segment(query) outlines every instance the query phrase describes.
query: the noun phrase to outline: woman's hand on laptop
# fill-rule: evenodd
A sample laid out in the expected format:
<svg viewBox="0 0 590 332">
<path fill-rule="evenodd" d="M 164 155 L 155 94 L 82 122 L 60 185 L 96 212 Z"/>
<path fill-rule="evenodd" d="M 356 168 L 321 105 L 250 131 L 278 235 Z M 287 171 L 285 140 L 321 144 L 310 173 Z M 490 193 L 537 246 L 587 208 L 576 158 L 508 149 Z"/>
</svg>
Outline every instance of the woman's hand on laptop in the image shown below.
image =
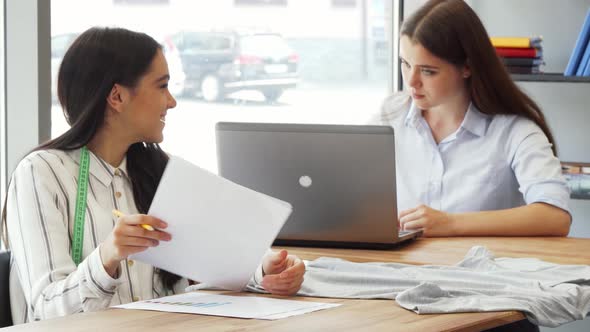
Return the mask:
<svg viewBox="0 0 590 332">
<path fill-rule="evenodd" d="M 289 255 L 286 250 L 281 250 L 277 252 L 270 252 L 263 257 L 262 266 L 264 275 L 261 284 L 267 291 L 273 294 L 287 296 L 296 294 L 299 290 L 304 279 L 303 277 L 305 273 L 305 266 L 302 260 L 298 257 L 294 255 Z"/>
<path fill-rule="evenodd" d="M 414 208 L 403 211 L 400 213 L 399 222 L 400 230 L 411 230 L 422 229 L 424 233 L 424 236 L 430 237 L 453 236 L 452 225 L 452 218 L 450 214 L 432 208 L 423 204 L 422 204 Z"/>
</svg>

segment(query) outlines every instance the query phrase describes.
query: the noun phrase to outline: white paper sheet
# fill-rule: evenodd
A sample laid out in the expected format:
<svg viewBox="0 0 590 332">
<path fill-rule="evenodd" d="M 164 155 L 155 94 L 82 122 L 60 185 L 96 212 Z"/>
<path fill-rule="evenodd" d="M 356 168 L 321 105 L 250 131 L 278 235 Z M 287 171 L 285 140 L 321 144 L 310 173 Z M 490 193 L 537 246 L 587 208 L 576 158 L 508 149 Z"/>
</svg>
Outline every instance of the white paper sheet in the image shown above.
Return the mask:
<svg viewBox="0 0 590 332">
<path fill-rule="evenodd" d="M 338 304 L 268 298 L 253 296 L 233 296 L 212 294 L 195 292 L 191 292 L 162 298 L 130 303 L 116 306 L 113 308 L 148 310 L 197 314 L 244 318 L 250 318 L 272 320 L 303 314 L 319 310 L 332 308 L 342 305 Z"/>
<path fill-rule="evenodd" d="M 148 213 L 167 222 L 168 226 L 165 230 L 173 236 L 171 242 L 161 241 L 159 246 L 155 247 L 129 257 L 188 278 L 222 288 L 233 290 L 240 290 L 247 284 L 273 241 L 291 212 L 290 204 L 241 186 L 202 169 L 178 157 L 171 157 L 165 170 Z"/>
</svg>

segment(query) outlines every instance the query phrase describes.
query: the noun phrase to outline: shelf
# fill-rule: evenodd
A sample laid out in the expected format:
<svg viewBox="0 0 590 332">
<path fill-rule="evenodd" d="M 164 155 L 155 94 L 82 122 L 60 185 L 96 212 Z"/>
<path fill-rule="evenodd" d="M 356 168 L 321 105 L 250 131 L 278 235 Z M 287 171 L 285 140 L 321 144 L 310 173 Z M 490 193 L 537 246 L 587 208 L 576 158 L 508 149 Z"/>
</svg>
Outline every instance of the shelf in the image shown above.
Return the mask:
<svg viewBox="0 0 590 332">
<path fill-rule="evenodd" d="M 539 74 L 510 74 L 514 81 L 544 82 L 556 82 L 579 83 L 590 83 L 590 77 L 586 76 L 565 76 L 561 73 L 541 73 Z"/>
</svg>

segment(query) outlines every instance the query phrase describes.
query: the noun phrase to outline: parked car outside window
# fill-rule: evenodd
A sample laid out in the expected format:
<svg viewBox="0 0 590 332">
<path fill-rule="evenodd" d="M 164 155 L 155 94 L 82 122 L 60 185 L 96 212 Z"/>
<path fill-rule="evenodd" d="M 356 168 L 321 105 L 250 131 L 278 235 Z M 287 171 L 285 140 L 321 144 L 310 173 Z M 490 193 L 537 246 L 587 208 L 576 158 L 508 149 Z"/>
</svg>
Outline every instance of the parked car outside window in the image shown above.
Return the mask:
<svg viewBox="0 0 590 332">
<path fill-rule="evenodd" d="M 265 97 L 267 101 L 276 101 L 286 89 L 293 88 L 299 83 L 298 70 L 299 57 L 288 45 L 282 36 L 276 33 L 260 32 L 240 32 L 234 31 L 214 32 L 182 31 L 167 38 L 164 44 L 178 51 L 186 74 L 185 91 L 187 95 L 199 96 L 208 101 L 218 101 L 224 99 L 227 94 L 241 90 L 256 90 L 261 92 Z"/>
<path fill-rule="evenodd" d="M 51 73 L 52 75 L 51 86 L 52 102 L 58 102 L 57 89 L 57 77 L 61 63 L 66 52 L 77 37 L 78 37 L 79 33 L 66 33 L 53 36 L 51 40 Z M 168 68 L 170 76 L 168 87 L 172 95 L 176 97 L 180 97 L 184 93 L 185 89 L 184 85 L 185 79 L 185 75 L 180 56 L 177 50 L 171 49 L 165 45 L 163 45 L 164 54 L 168 64 Z"/>
<path fill-rule="evenodd" d="M 180 97 L 185 95 L 186 88 L 185 86 L 186 76 L 183 65 L 182 60 L 178 51 L 172 44 L 167 44 L 167 40 L 166 40 L 161 44 L 163 48 L 163 52 L 167 62 L 169 71 L 170 79 L 168 83 L 168 88 L 171 94 L 175 97 Z"/>
</svg>

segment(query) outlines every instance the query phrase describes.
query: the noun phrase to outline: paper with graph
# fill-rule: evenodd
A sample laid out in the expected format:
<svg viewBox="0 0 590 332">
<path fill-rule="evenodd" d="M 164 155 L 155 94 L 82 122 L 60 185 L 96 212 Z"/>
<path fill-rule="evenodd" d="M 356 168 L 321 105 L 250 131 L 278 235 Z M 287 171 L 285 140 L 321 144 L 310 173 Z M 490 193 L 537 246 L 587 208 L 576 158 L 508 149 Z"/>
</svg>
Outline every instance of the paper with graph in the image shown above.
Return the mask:
<svg viewBox="0 0 590 332">
<path fill-rule="evenodd" d="M 147 310 L 196 314 L 243 318 L 249 318 L 269 320 L 273 320 L 341 306 L 340 304 L 313 302 L 297 300 L 289 300 L 270 298 L 255 296 L 236 296 L 222 295 L 198 292 L 187 293 L 155 299 L 114 306 L 114 308 L 129 309 Z"/>
</svg>

